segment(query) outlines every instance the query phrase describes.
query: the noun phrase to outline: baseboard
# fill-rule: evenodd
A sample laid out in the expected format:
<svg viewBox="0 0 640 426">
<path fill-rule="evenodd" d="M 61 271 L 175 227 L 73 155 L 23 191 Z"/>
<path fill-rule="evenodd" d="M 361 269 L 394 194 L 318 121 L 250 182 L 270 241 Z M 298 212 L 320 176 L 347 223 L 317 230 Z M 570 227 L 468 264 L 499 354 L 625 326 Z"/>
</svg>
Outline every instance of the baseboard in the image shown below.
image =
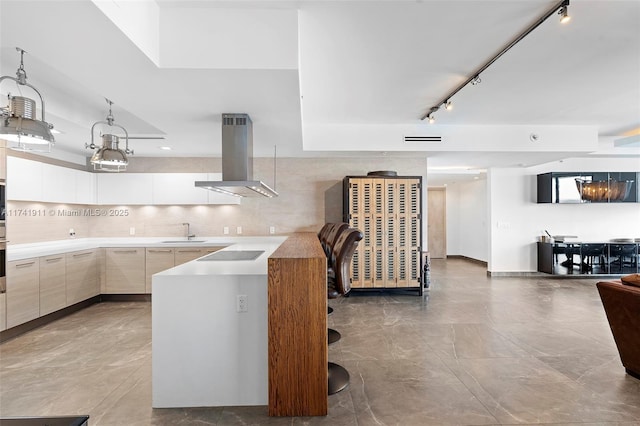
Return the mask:
<svg viewBox="0 0 640 426">
<path fill-rule="evenodd" d="M 467 261 L 481 265 L 486 267 L 488 264 L 487 262 L 469 257 L 461 255 L 447 255 L 447 259 L 459 259 Z"/>
<path fill-rule="evenodd" d="M 0 332 L 0 343 L 10 340 L 27 332 L 43 326 L 97 303 L 104 302 L 151 302 L 151 294 L 102 294 L 90 298 L 83 301 L 35 319 Z"/>
<path fill-rule="evenodd" d="M 101 296 L 97 295 L 88 299 L 54 312 L 8 329 L 4 331 L 0 332 L 0 343 L 7 341 L 27 332 L 45 325 L 76 312 L 101 301 Z"/>
<path fill-rule="evenodd" d="M 612 279 L 618 279 L 624 275 L 586 274 L 550 274 L 542 272 L 530 271 L 501 271 L 497 272 L 487 271 L 487 276 L 492 277 L 533 277 L 543 279 L 589 279 L 593 280 L 596 279 L 598 280 L 614 278 Z"/>
<path fill-rule="evenodd" d="M 532 271 L 534 272 L 524 271 L 503 271 L 497 272 L 493 271 L 487 271 L 487 276 L 492 277 L 528 277 L 545 278 L 549 277 L 550 278 L 554 278 L 555 276 L 544 273 L 538 272 Z"/>
<path fill-rule="evenodd" d="M 101 301 L 106 302 L 125 302 L 129 301 L 136 302 L 151 302 L 151 294 L 100 294 Z"/>
</svg>

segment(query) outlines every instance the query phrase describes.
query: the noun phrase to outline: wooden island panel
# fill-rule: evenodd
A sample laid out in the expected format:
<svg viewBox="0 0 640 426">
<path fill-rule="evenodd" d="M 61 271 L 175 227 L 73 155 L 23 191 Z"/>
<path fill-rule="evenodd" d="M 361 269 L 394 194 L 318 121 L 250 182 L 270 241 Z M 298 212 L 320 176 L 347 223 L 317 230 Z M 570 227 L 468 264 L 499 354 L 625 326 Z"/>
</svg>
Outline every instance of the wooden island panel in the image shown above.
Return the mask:
<svg viewBox="0 0 640 426">
<path fill-rule="evenodd" d="M 328 397 L 327 306 L 327 261 L 326 256 L 315 233 L 296 233 L 288 238 L 268 259 L 268 406 L 269 416 L 317 416 L 326 415 L 328 410 Z"/>
</svg>

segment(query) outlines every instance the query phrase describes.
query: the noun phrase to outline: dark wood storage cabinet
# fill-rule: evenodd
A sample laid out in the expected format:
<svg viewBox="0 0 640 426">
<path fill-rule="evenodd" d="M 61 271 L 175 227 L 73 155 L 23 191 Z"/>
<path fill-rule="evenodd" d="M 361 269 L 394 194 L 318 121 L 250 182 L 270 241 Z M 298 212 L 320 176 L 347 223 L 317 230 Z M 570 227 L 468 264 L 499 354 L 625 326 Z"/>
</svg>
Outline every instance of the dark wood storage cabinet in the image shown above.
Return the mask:
<svg viewBox="0 0 640 426">
<path fill-rule="evenodd" d="M 346 176 L 343 181 L 343 220 L 352 227 L 360 229 L 365 234 L 354 255 L 351 267 L 352 289 L 388 289 L 393 288 L 416 289 L 422 295 L 421 276 L 421 260 L 422 236 L 421 224 L 422 212 L 422 178 L 413 176 L 384 177 L 364 176 Z"/>
</svg>

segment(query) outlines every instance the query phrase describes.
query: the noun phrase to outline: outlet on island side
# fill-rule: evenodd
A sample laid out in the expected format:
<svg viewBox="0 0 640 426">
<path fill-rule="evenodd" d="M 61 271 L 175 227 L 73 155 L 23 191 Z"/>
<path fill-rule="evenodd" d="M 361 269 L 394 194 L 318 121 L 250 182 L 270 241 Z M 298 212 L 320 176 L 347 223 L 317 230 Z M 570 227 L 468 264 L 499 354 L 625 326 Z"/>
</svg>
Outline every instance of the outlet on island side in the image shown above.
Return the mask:
<svg viewBox="0 0 640 426">
<path fill-rule="evenodd" d="M 269 229 L 269 233 L 273 235 L 274 233 L 275 235 L 275 226 L 270 226 Z"/>
<path fill-rule="evenodd" d="M 248 296 L 246 295 L 237 295 L 237 304 L 236 308 L 238 313 L 248 312 Z"/>
<path fill-rule="evenodd" d="M 223 233 L 224 235 L 228 235 L 229 233 L 229 228 L 230 227 L 227 226 L 223 227 Z"/>
<path fill-rule="evenodd" d="M 237 229 L 236 230 L 238 235 L 241 235 L 242 233 L 242 228 L 241 226 L 237 226 Z"/>
</svg>

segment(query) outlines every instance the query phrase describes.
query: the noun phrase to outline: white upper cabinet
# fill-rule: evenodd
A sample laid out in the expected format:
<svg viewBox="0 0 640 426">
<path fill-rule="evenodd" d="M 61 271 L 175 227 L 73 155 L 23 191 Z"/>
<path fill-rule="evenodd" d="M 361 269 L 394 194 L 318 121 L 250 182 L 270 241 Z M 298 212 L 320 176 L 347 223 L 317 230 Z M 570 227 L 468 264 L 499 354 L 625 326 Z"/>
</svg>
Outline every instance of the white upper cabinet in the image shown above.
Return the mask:
<svg viewBox="0 0 640 426">
<path fill-rule="evenodd" d="M 76 171 L 76 202 L 82 204 L 96 204 L 97 200 L 96 193 L 96 174 L 88 172 L 80 171 Z"/>
<path fill-rule="evenodd" d="M 42 201 L 43 195 L 43 163 L 28 160 L 11 156 L 7 156 L 7 200 L 32 201 Z"/>
<path fill-rule="evenodd" d="M 8 156 L 7 162 L 8 199 L 19 201 L 36 201 L 56 203 L 114 205 L 196 205 L 219 204 L 240 204 L 241 198 L 218 193 L 195 187 L 195 182 L 205 180 L 222 180 L 221 173 L 94 173 Z"/>
<path fill-rule="evenodd" d="M 152 174 L 142 173 L 100 173 L 96 175 L 97 183 L 97 203 L 101 205 L 148 205 L 153 204 L 152 199 Z"/>
<path fill-rule="evenodd" d="M 153 185 L 153 204 L 165 205 L 178 204 L 199 204 L 204 205 L 208 203 L 207 191 L 200 188 L 195 187 L 194 182 L 207 179 L 206 173 L 152 173 Z"/>
<path fill-rule="evenodd" d="M 93 173 L 43 163 L 35 161 L 9 156 L 7 160 L 7 170 L 9 183 L 8 188 L 8 199 L 20 201 L 34 201 L 83 204 L 95 204 L 95 179 Z"/>
<path fill-rule="evenodd" d="M 153 173 L 153 204 L 160 205 L 191 204 L 240 204 L 240 198 L 218 193 L 201 188 L 195 187 L 195 181 L 216 180 L 222 180 L 221 173 Z"/>
<path fill-rule="evenodd" d="M 76 170 L 47 164 L 42 164 L 42 197 L 40 201 L 48 202 L 71 203 L 76 203 Z"/>
</svg>

